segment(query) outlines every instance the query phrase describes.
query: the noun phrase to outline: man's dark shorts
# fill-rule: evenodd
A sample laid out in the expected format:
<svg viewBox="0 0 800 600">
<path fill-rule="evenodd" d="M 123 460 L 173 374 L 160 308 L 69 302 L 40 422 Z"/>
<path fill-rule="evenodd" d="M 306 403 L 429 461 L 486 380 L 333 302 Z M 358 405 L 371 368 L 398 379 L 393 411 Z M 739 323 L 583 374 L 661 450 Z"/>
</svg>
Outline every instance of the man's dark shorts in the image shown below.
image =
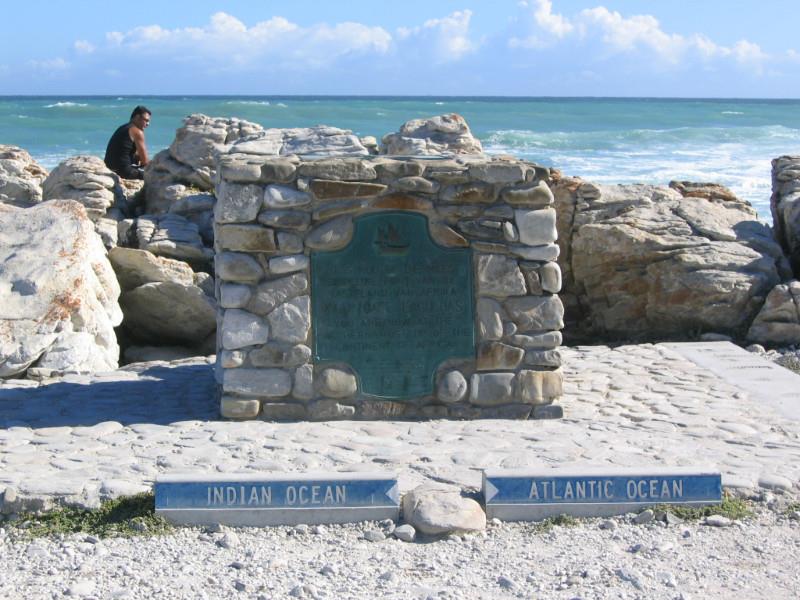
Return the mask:
<svg viewBox="0 0 800 600">
<path fill-rule="evenodd" d="M 134 179 L 143 180 L 143 168 L 137 167 L 130 165 L 132 166 L 124 166 L 119 169 L 115 171 L 118 175 L 125 179 Z"/>
</svg>

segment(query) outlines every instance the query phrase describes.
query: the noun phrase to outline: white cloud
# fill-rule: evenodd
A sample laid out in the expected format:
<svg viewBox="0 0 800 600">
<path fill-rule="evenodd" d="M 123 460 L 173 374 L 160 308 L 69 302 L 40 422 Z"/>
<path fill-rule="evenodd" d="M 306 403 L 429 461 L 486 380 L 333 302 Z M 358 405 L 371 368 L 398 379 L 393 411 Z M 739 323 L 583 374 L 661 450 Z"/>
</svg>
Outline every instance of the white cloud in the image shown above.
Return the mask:
<svg viewBox="0 0 800 600">
<path fill-rule="evenodd" d="M 89 42 L 85 40 L 77 40 L 74 44 L 74 48 L 78 53 L 85 54 L 90 54 L 95 51 L 95 46 Z"/>
<path fill-rule="evenodd" d="M 249 26 L 230 14 L 219 12 L 211 16 L 208 24 L 202 27 L 194 27 L 167 29 L 157 25 L 140 26 L 125 32 L 108 32 L 105 37 L 108 45 L 120 51 L 134 51 L 153 56 L 173 57 L 177 60 L 199 60 L 221 68 L 255 68 L 263 66 L 266 59 L 286 64 L 295 60 L 297 67 L 312 68 L 324 67 L 340 57 L 360 53 L 387 53 L 393 38 L 383 28 L 348 22 L 333 25 L 323 24 L 301 27 L 282 17 L 275 17 Z"/>
<path fill-rule="evenodd" d="M 397 38 L 409 45 L 413 44 L 417 49 L 421 47 L 426 49 L 435 63 L 439 64 L 457 61 L 478 49 L 480 44 L 470 38 L 470 23 L 473 12 L 468 10 L 454 12 L 446 17 L 428 20 L 421 27 L 407 28 L 397 28 Z"/>
<path fill-rule="evenodd" d="M 731 47 L 721 46 L 702 34 L 683 35 L 664 31 L 658 19 L 651 15 L 639 15 L 627 16 L 602 6 L 582 10 L 571 18 L 554 13 L 551 0 L 520 1 L 519 6 L 527 13 L 529 29 L 521 35 L 511 36 L 506 44 L 511 48 L 530 49 L 540 49 L 554 46 L 561 42 L 573 44 L 578 42 L 589 43 L 596 42 L 600 44 L 601 53 L 607 57 L 618 54 L 631 54 L 646 51 L 663 63 L 675 66 L 694 57 L 707 63 L 716 60 L 732 60 L 738 65 L 758 74 L 763 73 L 764 63 L 771 58 L 758 45 L 747 40 L 741 40 Z"/>
</svg>

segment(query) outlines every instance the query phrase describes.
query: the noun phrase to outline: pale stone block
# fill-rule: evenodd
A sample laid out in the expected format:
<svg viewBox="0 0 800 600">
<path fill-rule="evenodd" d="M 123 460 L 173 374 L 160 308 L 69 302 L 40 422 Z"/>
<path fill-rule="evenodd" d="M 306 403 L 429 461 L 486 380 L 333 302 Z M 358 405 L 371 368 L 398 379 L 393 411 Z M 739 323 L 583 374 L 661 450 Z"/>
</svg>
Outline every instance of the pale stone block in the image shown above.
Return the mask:
<svg viewBox="0 0 800 600">
<path fill-rule="evenodd" d="M 478 335 L 481 340 L 499 340 L 503 336 L 502 307 L 497 301 L 487 298 L 479 298 L 477 302 Z"/>
<path fill-rule="evenodd" d="M 294 376 L 294 383 L 292 391 L 292 395 L 299 400 L 309 400 L 314 396 L 313 385 L 313 365 L 309 364 L 300 365 L 295 371 Z"/>
<path fill-rule="evenodd" d="M 438 192 L 440 185 L 438 182 L 429 180 L 418 176 L 401 177 L 393 182 L 395 188 L 399 190 L 419 193 L 434 194 Z"/>
<path fill-rule="evenodd" d="M 537 210 L 515 210 L 515 220 L 519 234 L 519 238 L 521 243 L 531 246 L 539 246 L 549 244 L 557 240 L 556 219 L 556 211 L 552 208 L 546 208 Z"/>
<path fill-rule="evenodd" d="M 403 515 L 405 520 L 417 530 L 429 535 L 440 535 L 459 532 L 482 531 L 486 526 L 486 516 L 480 505 L 473 499 L 462 497 L 460 491 L 435 484 L 424 484 L 405 494 L 403 498 Z"/>
<path fill-rule="evenodd" d="M 308 281 L 307 276 L 303 273 L 298 273 L 278 279 L 265 282 L 258 286 L 247 308 L 251 312 L 261 315 L 267 314 L 279 305 L 288 299 L 293 298 L 305 292 L 308 288 Z"/>
<path fill-rule="evenodd" d="M 287 347 L 282 345 L 276 345 L 268 344 L 251 351 L 248 356 L 252 365 L 256 367 L 275 367 L 290 368 L 298 366 L 308 362 L 311 357 L 311 349 L 307 346 L 301 344 Z"/>
<path fill-rule="evenodd" d="M 477 265 L 478 290 L 480 294 L 498 297 L 517 296 L 525 295 L 527 291 L 524 277 L 515 259 L 510 257 L 498 254 L 479 255 Z"/>
<path fill-rule="evenodd" d="M 262 278 L 264 274 L 263 270 L 259 263 L 252 257 L 246 254 L 227 252 L 221 252 L 216 255 L 215 260 L 215 266 L 216 274 L 221 280 L 226 281 L 246 283 L 251 283 L 256 282 Z"/>
<path fill-rule="evenodd" d="M 540 349 L 553 349 L 559 347 L 562 342 L 562 334 L 558 331 L 553 331 L 534 335 L 527 335 L 521 334 L 509 336 L 509 341 L 511 344 L 525 348 Z"/>
<path fill-rule="evenodd" d="M 513 394 L 514 373 L 493 373 L 477 374 L 472 375 L 470 387 L 470 403 L 481 406 L 490 406 L 509 403 L 514 401 Z"/>
<path fill-rule="evenodd" d="M 258 416 L 261 406 L 260 401 L 255 399 L 242 399 L 235 397 L 223 395 L 221 399 L 220 411 L 222 417 L 234 419 L 251 419 Z"/>
<path fill-rule="evenodd" d="M 269 336 L 269 326 L 264 319 L 254 314 L 240 309 L 229 309 L 224 312 L 221 339 L 222 347 L 227 350 L 232 350 L 254 345 L 265 344 Z"/>
<path fill-rule="evenodd" d="M 272 252 L 277 249 L 274 230 L 260 225 L 239 224 L 217 225 L 215 241 L 218 247 L 226 250 L 246 252 Z"/>
<path fill-rule="evenodd" d="M 276 398 L 286 396 L 291 392 L 292 386 L 291 375 L 283 369 L 261 369 L 239 368 L 224 371 L 222 381 L 223 391 L 236 394 L 260 397 L 271 397 Z"/>
<path fill-rule="evenodd" d="M 540 181 L 535 185 L 531 185 L 505 189 L 501 195 L 502 200 L 511 205 L 519 206 L 538 207 L 550 206 L 554 201 L 554 196 L 548 185 L 544 181 Z"/>
<path fill-rule="evenodd" d="M 469 172 L 470 176 L 492 184 L 507 184 L 525 181 L 526 169 L 520 163 L 502 162 L 488 162 L 480 164 L 474 164 L 469 167 Z"/>
<path fill-rule="evenodd" d="M 299 271 L 303 271 L 309 267 L 309 258 L 302 254 L 294 254 L 294 255 L 274 257 L 269 260 L 269 271 L 276 274 L 285 274 Z"/>
<path fill-rule="evenodd" d="M 300 253 L 303 249 L 303 241 L 301 237 L 295 234 L 287 232 L 278 232 L 277 235 L 278 247 L 282 253 Z"/>
<path fill-rule="evenodd" d="M 298 169 L 299 174 L 306 177 L 330 180 L 351 181 L 367 181 L 376 179 L 377 175 L 375 170 L 369 163 L 359 159 L 351 158 L 331 158 L 329 159 L 317 160 L 304 163 Z"/>
<path fill-rule="evenodd" d="M 558 257 L 561 250 L 557 244 L 551 244 L 536 246 L 526 246 L 514 245 L 509 248 L 516 255 L 527 260 L 544 261 L 555 261 Z"/>
<path fill-rule="evenodd" d="M 262 180 L 267 182 L 284 183 L 291 182 L 295 175 L 296 167 L 294 163 L 289 160 L 275 158 L 269 160 L 262 165 L 260 175 Z"/>
<path fill-rule="evenodd" d="M 313 249 L 330 251 L 344 248 L 349 242 L 353 234 L 353 221 L 352 216 L 343 215 L 335 218 L 320 225 L 311 231 L 306 238 L 305 242 L 306 246 Z"/>
<path fill-rule="evenodd" d="M 557 262 L 548 262 L 541 267 L 540 272 L 540 277 L 543 290 L 552 293 L 557 293 L 561 290 L 562 284 L 562 275 L 560 267 Z"/>
<path fill-rule="evenodd" d="M 558 350 L 527 350 L 525 353 L 524 363 L 527 365 L 536 366 L 544 366 L 559 367 L 562 363 L 562 356 Z"/>
<path fill-rule="evenodd" d="M 305 341 L 308 335 L 311 324 L 310 317 L 310 297 L 306 295 L 294 298 L 281 305 L 271 312 L 267 317 L 272 336 L 275 340 L 293 343 L 301 343 Z"/>
<path fill-rule="evenodd" d="M 261 419 L 272 421 L 295 421 L 305 419 L 307 415 L 305 405 L 298 403 L 285 403 L 265 402 L 262 404 Z"/>
<path fill-rule="evenodd" d="M 504 239 L 509 242 L 515 242 L 519 241 L 519 234 L 517 229 L 513 223 L 509 221 L 505 221 L 503 224 L 503 231 Z"/>
<path fill-rule="evenodd" d="M 222 181 L 216 188 L 217 201 L 214 210 L 216 223 L 233 223 L 254 221 L 261 210 L 264 192 L 262 186 L 253 184 L 240 184 Z"/>
<path fill-rule="evenodd" d="M 477 352 L 476 369 L 480 371 L 499 370 L 512 370 L 519 366 L 522 360 L 525 355 L 525 351 L 519 348 L 498 342 L 489 342 L 480 345 Z"/>
<path fill-rule="evenodd" d="M 315 420 L 320 420 L 343 419 L 352 418 L 355 414 L 355 407 L 350 405 L 344 405 L 339 403 L 335 400 L 320 400 L 311 404 L 308 409 L 310 419 Z"/>
<path fill-rule="evenodd" d="M 468 386 L 467 382 L 462 373 L 456 370 L 452 370 L 442 376 L 437 386 L 437 398 L 444 403 L 453 403 L 461 401 L 465 396 L 467 392 Z"/>
<path fill-rule="evenodd" d="M 517 388 L 517 395 L 520 401 L 532 404 L 548 404 L 552 402 L 563 395 L 563 374 L 560 368 L 553 371 L 543 371 L 523 370 L 518 373 L 516 382 Z"/>
<path fill-rule="evenodd" d="M 219 362 L 222 368 L 238 368 L 244 363 L 245 353 L 238 350 L 222 350 L 220 353 L 220 358 Z"/>
<path fill-rule="evenodd" d="M 311 197 L 308 193 L 300 191 L 290 187 L 279 185 L 268 185 L 264 191 L 263 197 L 265 207 L 273 209 L 287 209 L 295 207 L 305 206 L 311 203 Z M 258 213 L 251 218 L 255 219 Z"/>
<path fill-rule="evenodd" d="M 559 330 L 563 328 L 564 309 L 559 296 L 529 297 L 511 298 L 505 301 L 504 306 L 508 315 L 517 325 L 520 331 L 540 331 Z"/>
<path fill-rule="evenodd" d="M 353 396 L 357 390 L 357 381 L 354 375 L 341 369 L 333 368 L 328 368 L 323 370 L 318 379 L 319 390 L 322 395 L 332 398 L 343 398 Z"/>
<path fill-rule="evenodd" d="M 224 283 L 220 285 L 220 300 L 219 305 L 223 308 L 242 308 L 246 306 L 252 297 L 252 291 L 251 287 L 247 285 L 228 283 Z"/>
<path fill-rule="evenodd" d="M 271 210 L 260 212 L 258 216 L 258 222 L 264 225 L 277 228 L 289 229 L 303 231 L 309 227 L 311 219 L 311 215 L 307 212 L 287 210 Z"/>
</svg>

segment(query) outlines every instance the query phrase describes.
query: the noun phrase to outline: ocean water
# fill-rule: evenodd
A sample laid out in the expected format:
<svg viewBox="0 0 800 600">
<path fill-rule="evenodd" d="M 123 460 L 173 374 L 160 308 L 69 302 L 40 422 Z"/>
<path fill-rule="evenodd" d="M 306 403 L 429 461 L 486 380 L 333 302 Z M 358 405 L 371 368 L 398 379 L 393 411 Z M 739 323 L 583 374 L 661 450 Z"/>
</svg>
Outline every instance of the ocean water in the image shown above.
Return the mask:
<svg viewBox="0 0 800 600">
<path fill-rule="evenodd" d="M 268 127 L 299 127 L 328 124 L 378 138 L 397 129 L 409 119 L 453 112 L 463 115 L 487 152 L 511 154 L 559 169 L 566 175 L 580 176 L 594 182 L 667 184 L 672 179 L 723 183 L 754 206 L 763 220 L 770 222 L 770 159 L 785 154 L 800 154 L 800 100 L 635 99 L 595 98 L 391 97 L 234 97 L 212 96 L 136 97 L 107 96 L 77 97 L 0 97 L 0 143 L 22 146 L 49 170 L 68 156 L 84 153 L 102 156 L 109 136 L 117 126 L 127 121 L 133 106 L 145 103 L 154 113 L 146 136 L 151 155 L 168 146 L 184 117 L 192 113 L 243 118 Z"/>
</svg>

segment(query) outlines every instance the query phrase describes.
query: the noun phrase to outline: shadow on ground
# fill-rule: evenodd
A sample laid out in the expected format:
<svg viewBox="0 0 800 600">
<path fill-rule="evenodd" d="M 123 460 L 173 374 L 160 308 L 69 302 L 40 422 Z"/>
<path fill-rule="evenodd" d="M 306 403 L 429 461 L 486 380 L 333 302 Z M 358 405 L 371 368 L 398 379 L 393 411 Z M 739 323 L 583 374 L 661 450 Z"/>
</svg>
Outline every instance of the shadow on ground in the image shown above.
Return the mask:
<svg viewBox="0 0 800 600">
<path fill-rule="evenodd" d="M 88 384 L 61 381 L 33 388 L 0 388 L 0 427 L 25 426 L 37 427 L 88 426 L 107 421 L 116 421 L 124 425 L 146 423 L 162 425 L 185 420 L 219 420 L 219 405 L 215 393 L 215 384 L 212 365 L 153 366 L 130 379 L 94 379 Z"/>
</svg>

